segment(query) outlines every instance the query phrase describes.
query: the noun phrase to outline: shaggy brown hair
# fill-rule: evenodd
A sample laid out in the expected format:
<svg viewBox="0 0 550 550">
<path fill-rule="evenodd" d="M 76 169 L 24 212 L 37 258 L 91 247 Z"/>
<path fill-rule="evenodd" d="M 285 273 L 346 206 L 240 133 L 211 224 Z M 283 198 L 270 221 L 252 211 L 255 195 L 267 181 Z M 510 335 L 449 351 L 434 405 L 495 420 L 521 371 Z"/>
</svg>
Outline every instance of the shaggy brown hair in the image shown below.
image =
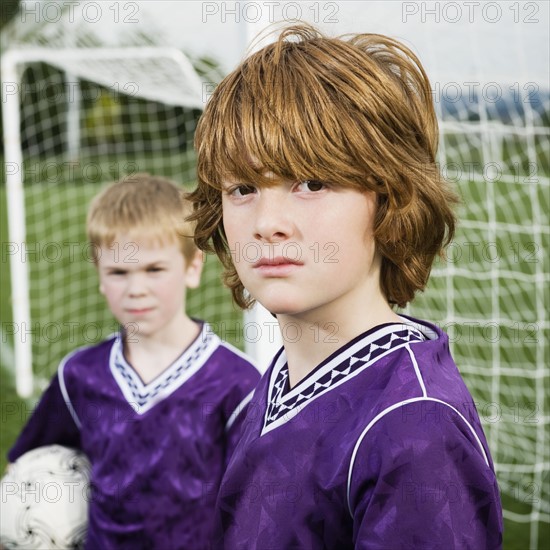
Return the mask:
<svg viewBox="0 0 550 550">
<path fill-rule="evenodd" d="M 169 179 L 144 173 L 137 173 L 128 176 L 102 190 L 92 201 L 87 215 L 87 238 L 93 246 L 93 259 L 97 264 L 99 248 L 112 246 L 116 238 L 123 234 L 154 243 L 164 243 L 179 242 L 182 254 L 187 261 L 191 261 L 197 249 L 193 240 L 194 223 L 185 220 L 192 212 L 192 205 L 186 200 L 184 191 Z"/>
<path fill-rule="evenodd" d="M 221 186 L 224 179 L 270 186 L 274 181 L 264 175 L 268 171 L 285 180 L 298 181 L 312 179 L 377 193 L 377 209 L 374 225 L 375 245 L 382 257 L 381 288 L 389 303 L 404 307 L 427 283 L 434 258 L 453 238 L 455 223 L 453 211 L 457 198 L 442 178 L 435 161 L 438 139 L 438 128 L 428 79 L 418 59 L 406 46 L 391 38 L 376 34 L 362 34 L 328 38 L 309 25 L 297 25 L 284 29 L 276 41 L 247 58 L 217 86 L 199 122 L 195 137 L 198 160 L 198 188 L 188 196 L 194 204 L 193 219 L 197 221 L 195 241 L 200 249 L 217 253 L 225 268 L 224 280 L 240 307 L 249 307 L 253 301 L 246 296 L 232 261 L 223 227 Z"/>
</svg>

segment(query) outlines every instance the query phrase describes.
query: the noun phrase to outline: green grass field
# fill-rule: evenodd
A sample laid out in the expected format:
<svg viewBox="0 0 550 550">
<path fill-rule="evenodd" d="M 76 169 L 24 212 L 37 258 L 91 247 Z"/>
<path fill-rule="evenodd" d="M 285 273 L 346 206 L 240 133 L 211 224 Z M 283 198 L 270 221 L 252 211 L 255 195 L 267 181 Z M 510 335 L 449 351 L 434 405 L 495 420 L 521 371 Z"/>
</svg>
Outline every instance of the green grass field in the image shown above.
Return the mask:
<svg viewBox="0 0 550 550">
<path fill-rule="evenodd" d="M 458 215 L 463 223 L 449 252 L 451 268 L 442 262 L 436 262 L 429 289 L 410 309 L 410 314 L 437 322 L 451 335 L 454 357 L 474 396 L 497 464 L 513 465 L 499 472 L 504 508 L 514 514 L 529 514 L 534 506 L 548 514 L 548 445 L 543 426 L 549 415 L 548 374 L 540 376 L 540 369 L 548 363 L 548 316 L 540 318 L 541 305 L 548 303 L 548 291 L 539 278 L 548 272 L 548 232 L 536 233 L 524 222 L 542 214 L 542 225 L 548 226 L 548 185 L 543 182 L 534 189 L 522 182 L 513 183 L 493 182 L 491 195 L 477 182 L 462 179 L 458 184 L 464 202 Z M 5 467 L 5 454 L 31 412 L 42 386 L 55 371 L 62 356 L 75 347 L 104 337 L 116 327 L 98 292 L 94 268 L 85 253 L 84 219 L 89 199 L 97 192 L 101 183 L 72 178 L 69 184 L 35 182 L 27 188 L 28 242 L 36 253 L 26 255 L 32 279 L 31 301 L 35 331 L 27 336 L 33 339 L 34 370 L 38 381 L 36 396 L 24 402 L 15 395 L 10 351 L 16 328 L 12 324 L 9 272 L 10 251 L 6 225 L 6 194 L 4 186 L 0 187 L 0 239 L 2 244 L 0 321 L 2 326 L 0 468 Z M 243 340 L 234 329 L 243 321 L 219 282 L 220 270 L 215 258 L 208 258 L 202 288 L 189 294 L 188 303 L 192 315 L 210 320 L 226 339 L 242 348 Z M 506 519 L 505 546 L 507 550 L 531 549 L 531 524 Z M 540 521 L 537 548 L 543 548 L 550 537 L 550 524 Z M 522 466 L 532 464 L 536 456 L 547 464 L 541 475 Z M 155 163 L 144 162 L 139 170 L 155 170 Z M 502 227 L 495 231 L 490 226 L 491 214 Z M 489 322 L 496 314 L 500 320 L 497 326 Z M 75 243 L 72 254 L 64 243 Z M 100 159 L 106 171 L 110 160 Z"/>
</svg>

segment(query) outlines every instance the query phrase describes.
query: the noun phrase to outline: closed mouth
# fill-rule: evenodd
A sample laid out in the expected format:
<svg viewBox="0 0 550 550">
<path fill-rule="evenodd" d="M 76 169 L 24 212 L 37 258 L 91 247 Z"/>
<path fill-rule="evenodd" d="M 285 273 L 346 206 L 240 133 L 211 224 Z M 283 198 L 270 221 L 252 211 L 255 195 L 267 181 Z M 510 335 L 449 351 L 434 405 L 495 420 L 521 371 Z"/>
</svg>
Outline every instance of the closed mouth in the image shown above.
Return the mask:
<svg viewBox="0 0 550 550">
<path fill-rule="evenodd" d="M 252 266 L 255 268 L 264 267 L 270 267 L 286 265 L 299 265 L 297 266 L 303 265 L 303 263 L 295 260 L 290 259 L 283 257 L 278 257 L 274 258 L 262 258 Z"/>
</svg>

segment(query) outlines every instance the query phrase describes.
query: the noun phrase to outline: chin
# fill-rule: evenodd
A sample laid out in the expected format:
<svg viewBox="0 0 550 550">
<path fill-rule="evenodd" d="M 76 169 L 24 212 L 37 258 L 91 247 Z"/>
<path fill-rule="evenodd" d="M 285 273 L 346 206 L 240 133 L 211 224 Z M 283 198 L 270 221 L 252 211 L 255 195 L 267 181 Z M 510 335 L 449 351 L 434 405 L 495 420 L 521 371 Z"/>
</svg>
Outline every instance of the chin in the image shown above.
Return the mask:
<svg viewBox="0 0 550 550">
<path fill-rule="evenodd" d="M 262 300 L 258 299 L 257 301 L 266 309 L 271 313 L 277 315 L 292 315 L 299 314 L 303 309 L 295 302 L 287 300 L 282 300 L 279 298 L 270 299 Z"/>
</svg>

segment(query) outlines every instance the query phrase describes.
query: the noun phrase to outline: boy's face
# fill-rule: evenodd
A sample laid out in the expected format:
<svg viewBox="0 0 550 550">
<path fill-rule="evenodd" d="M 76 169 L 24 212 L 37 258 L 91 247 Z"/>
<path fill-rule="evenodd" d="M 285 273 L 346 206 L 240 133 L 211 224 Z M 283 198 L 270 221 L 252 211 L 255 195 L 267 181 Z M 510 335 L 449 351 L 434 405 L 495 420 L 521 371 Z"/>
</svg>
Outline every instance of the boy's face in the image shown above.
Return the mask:
<svg viewBox="0 0 550 550">
<path fill-rule="evenodd" d="M 373 223 L 375 212 L 375 195 L 337 186 L 328 186 L 313 180 L 299 183 L 283 181 L 269 187 L 224 182 L 222 194 L 223 222 L 233 261 L 241 281 L 250 294 L 272 313 L 295 315 L 312 314 L 311 319 L 338 319 L 352 306 L 366 302 L 373 292 L 379 292 L 380 259 L 376 253 L 373 234 Z"/>
<path fill-rule="evenodd" d="M 127 327 L 128 333 L 154 338 L 166 330 L 177 327 L 185 315 L 185 304 L 186 288 L 198 287 L 202 266 L 202 257 L 199 252 L 190 263 L 186 261 L 181 251 L 179 243 L 174 240 L 164 244 L 152 243 L 144 239 L 137 239 L 121 234 L 110 247 L 101 247 L 98 251 L 99 259 L 97 264 L 100 284 L 100 291 L 105 297 L 112 313 L 121 324 Z"/>
</svg>

